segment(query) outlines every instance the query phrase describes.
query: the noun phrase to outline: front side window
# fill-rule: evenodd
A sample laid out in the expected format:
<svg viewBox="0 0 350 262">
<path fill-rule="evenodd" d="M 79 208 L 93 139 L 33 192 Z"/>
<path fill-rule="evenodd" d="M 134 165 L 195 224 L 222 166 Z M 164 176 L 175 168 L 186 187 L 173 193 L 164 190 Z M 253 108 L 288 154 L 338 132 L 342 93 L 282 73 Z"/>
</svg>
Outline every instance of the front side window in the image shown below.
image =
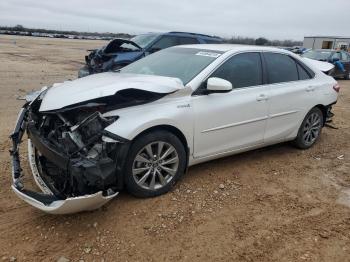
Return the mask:
<svg viewBox="0 0 350 262">
<path fill-rule="evenodd" d="M 153 50 L 161 50 L 170 47 L 174 46 L 179 45 L 179 41 L 178 41 L 177 37 L 171 36 L 163 36 L 160 40 L 155 43 L 152 47 Z"/>
<path fill-rule="evenodd" d="M 253 86 L 262 85 L 262 70 L 260 54 L 258 53 L 243 53 L 234 56 L 227 61 L 216 70 L 210 77 L 216 77 L 224 79 L 232 83 L 233 88 L 239 88 Z"/>
<path fill-rule="evenodd" d="M 196 38 L 188 37 L 179 37 L 178 40 L 179 40 L 179 44 L 182 45 L 194 44 L 198 44 L 199 43 L 197 39 Z"/>
<path fill-rule="evenodd" d="M 299 79 L 298 74 L 297 65 L 295 61 L 290 57 L 286 55 L 282 54 L 274 53 L 264 53 L 264 55 L 267 67 L 267 71 L 268 79 L 270 84 L 277 83 L 285 82 L 296 81 Z"/>
</svg>

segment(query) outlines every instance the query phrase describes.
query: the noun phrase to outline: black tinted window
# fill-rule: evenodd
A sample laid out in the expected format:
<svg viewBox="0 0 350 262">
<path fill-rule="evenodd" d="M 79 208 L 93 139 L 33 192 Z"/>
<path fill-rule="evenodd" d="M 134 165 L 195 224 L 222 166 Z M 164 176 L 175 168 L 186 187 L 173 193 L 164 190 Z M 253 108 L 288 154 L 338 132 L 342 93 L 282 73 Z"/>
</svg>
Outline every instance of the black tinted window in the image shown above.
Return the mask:
<svg viewBox="0 0 350 262">
<path fill-rule="evenodd" d="M 268 77 L 269 83 L 274 83 L 294 81 L 298 80 L 298 73 L 296 64 L 294 60 L 290 57 L 286 55 L 274 53 L 264 53 L 265 58 L 268 70 Z"/>
<path fill-rule="evenodd" d="M 199 43 L 197 39 L 196 38 L 186 37 L 180 37 L 178 38 L 179 42 L 180 45 L 193 44 L 197 44 Z"/>
<path fill-rule="evenodd" d="M 304 80 L 309 79 L 311 78 L 307 72 L 301 65 L 297 64 L 297 67 L 299 75 L 299 80 Z"/>
<path fill-rule="evenodd" d="M 242 54 L 238 54 L 231 58 L 218 68 L 210 77 L 216 77 L 221 78 L 227 80 L 231 82 L 234 88 L 246 87 L 251 86 L 262 85 L 262 71 L 260 55 L 257 53 L 246 53 Z"/>
<path fill-rule="evenodd" d="M 163 36 L 161 39 L 152 46 L 152 49 L 159 49 L 159 50 L 174 46 L 178 45 L 179 44 L 178 39 L 177 37 L 169 36 Z"/>
</svg>

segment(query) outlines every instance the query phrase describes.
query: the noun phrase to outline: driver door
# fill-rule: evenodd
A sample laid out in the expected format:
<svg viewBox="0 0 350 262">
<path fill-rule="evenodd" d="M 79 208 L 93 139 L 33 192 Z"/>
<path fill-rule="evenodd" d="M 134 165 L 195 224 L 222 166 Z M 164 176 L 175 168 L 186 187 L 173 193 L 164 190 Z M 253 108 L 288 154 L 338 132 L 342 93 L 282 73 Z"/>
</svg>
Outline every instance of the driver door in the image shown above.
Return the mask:
<svg viewBox="0 0 350 262">
<path fill-rule="evenodd" d="M 196 91 L 193 97 L 193 105 L 195 114 L 194 133 L 194 158 L 203 158 L 230 152 L 263 144 L 264 140 L 264 134 L 268 116 L 268 92 L 267 88 L 263 83 L 262 65 L 260 53 L 251 52 L 249 53 L 243 53 L 233 56 L 224 63 L 212 74 L 208 77 L 218 77 L 230 81 L 233 86 L 233 90 L 226 93 L 215 93 L 205 94 L 206 82 Z"/>
</svg>

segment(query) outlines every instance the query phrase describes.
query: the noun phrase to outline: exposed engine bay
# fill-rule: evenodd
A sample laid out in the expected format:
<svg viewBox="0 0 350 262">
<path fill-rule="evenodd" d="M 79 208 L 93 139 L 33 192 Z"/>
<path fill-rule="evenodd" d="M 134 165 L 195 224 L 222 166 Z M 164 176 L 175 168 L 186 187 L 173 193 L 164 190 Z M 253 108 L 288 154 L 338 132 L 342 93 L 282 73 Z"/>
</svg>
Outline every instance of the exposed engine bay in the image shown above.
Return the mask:
<svg viewBox="0 0 350 262">
<path fill-rule="evenodd" d="M 45 183 L 55 195 L 63 199 L 69 197 L 95 193 L 101 190 L 113 189 L 114 190 L 118 189 L 118 181 L 116 173 L 117 165 L 116 160 L 117 158 L 118 148 L 124 141 L 113 136 L 113 134 L 108 134 L 103 130 L 118 119 L 118 117 L 103 117 L 102 113 L 123 107 L 141 104 L 160 98 L 163 95 L 140 90 L 123 90 L 110 97 L 105 97 L 74 105 L 51 112 L 39 112 L 41 100 L 39 99 L 33 102 L 29 108 L 27 118 L 27 131 L 29 136 L 36 147 L 36 161 L 38 168 L 40 174 Z M 45 145 L 45 151 L 49 150 L 57 153 L 40 152 L 40 144 Z"/>
</svg>

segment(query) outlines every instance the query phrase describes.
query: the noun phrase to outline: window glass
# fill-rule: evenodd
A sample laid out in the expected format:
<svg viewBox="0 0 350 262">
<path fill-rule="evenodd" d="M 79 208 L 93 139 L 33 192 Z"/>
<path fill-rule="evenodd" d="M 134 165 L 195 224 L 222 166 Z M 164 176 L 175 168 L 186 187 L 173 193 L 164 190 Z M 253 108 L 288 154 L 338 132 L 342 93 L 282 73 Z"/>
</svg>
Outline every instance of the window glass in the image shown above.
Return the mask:
<svg viewBox="0 0 350 262">
<path fill-rule="evenodd" d="M 158 50 L 164 49 L 169 47 L 178 45 L 179 44 L 178 39 L 177 37 L 169 36 L 163 36 L 161 39 L 152 46 L 152 49 L 160 49 Z"/>
<path fill-rule="evenodd" d="M 332 55 L 332 59 L 337 58 L 340 60 L 341 60 L 341 57 L 340 52 L 337 52 Z"/>
<path fill-rule="evenodd" d="M 345 52 L 341 52 L 341 60 L 344 61 L 348 61 L 349 60 L 348 56 Z"/>
<path fill-rule="evenodd" d="M 188 37 L 179 37 L 178 40 L 179 38 L 179 43 L 180 45 L 193 44 L 198 44 L 198 40 L 196 38 Z"/>
<path fill-rule="evenodd" d="M 297 64 L 297 67 L 299 75 L 299 80 L 304 80 L 309 79 L 311 78 L 307 72 L 301 65 Z"/>
<path fill-rule="evenodd" d="M 262 84 L 262 69 L 260 55 L 257 53 L 246 53 L 242 54 L 238 54 L 231 58 L 218 68 L 210 77 L 216 77 L 221 78 L 227 80 L 231 82 L 233 86 L 233 88 L 237 88 L 253 86 L 260 85 Z"/>
<path fill-rule="evenodd" d="M 183 83 L 185 85 L 196 76 L 205 68 L 220 56 L 223 53 L 219 51 L 204 50 L 202 49 L 188 48 L 173 47 L 155 53 L 128 65 L 119 71 L 121 73 L 125 73 L 149 75 L 163 76 L 179 78 Z"/>
<path fill-rule="evenodd" d="M 276 83 L 293 81 L 297 81 L 299 78 L 298 79 L 298 74 L 297 67 L 295 62 L 292 58 L 288 56 L 283 54 L 271 53 L 264 53 L 265 58 L 268 70 L 268 77 L 269 83 Z"/>
</svg>

